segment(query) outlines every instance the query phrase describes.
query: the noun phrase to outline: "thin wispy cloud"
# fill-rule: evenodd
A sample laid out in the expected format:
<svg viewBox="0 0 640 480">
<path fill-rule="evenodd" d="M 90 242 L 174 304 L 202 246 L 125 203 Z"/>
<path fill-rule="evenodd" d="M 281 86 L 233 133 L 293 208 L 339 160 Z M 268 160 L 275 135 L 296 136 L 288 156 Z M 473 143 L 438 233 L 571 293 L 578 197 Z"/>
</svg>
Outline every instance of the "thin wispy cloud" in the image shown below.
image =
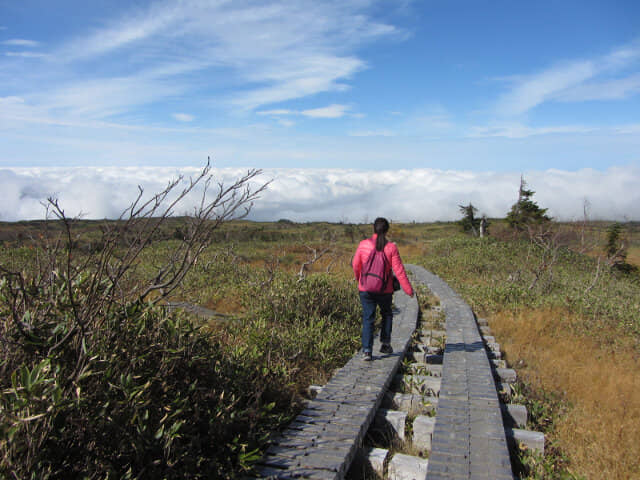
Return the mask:
<svg viewBox="0 0 640 480">
<path fill-rule="evenodd" d="M 628 74 L 624 69 L 640 61 L 640 41 L 633 44 L 615 49 L 607 55 L 587 60 L 581 60 L 563 63 L 547 69 L 535 74 L 513 79 L 513 86 L 499 98 L 496 107 L 496 113 L 505 116 L 517 116 L 525 113 L 541 104 L 549 101 L 572 102 L 623 99 L 640 91 L 640 77 L 636 73 Z"/>
<path fill-rule="evenodd" d="M 41 93 L 34 94 L 32 98 L 39 104 L 50 112 L 59 112 L 76 118 L 81 117 L 89 120 L 99 118 L 104 119 L 108 117 L 130 111 L 134 108 L 155 102 L 184 92 L 187 87 L 181 84 L 177 85 L 152 75 L 145 75 L 123 77 L 97 78 L 82 80 L 68 84 L 60 88 Z"/>
<path fill-rule="evenodd" d="M 623 135 L 627 135 L 631 134 L 634 135 L 640 135 L 640 123 L 636 124 L 624 125 L 616 127 L 615 128 L 615 133 Z"/>
<path fill-rule="evenodd" d="M 364 222 L 381 215 L 397 221 L 450 221 L 460 218 L 458 205 L 472 202 L 482 213 L 492 217 L 503 217 L 517 198 L 520 172 L 504 173 L 424 169 L 373 171 L 337 169 L 266 169 L 256 183 L 273 180 L 266 191 L 255 204 L 251 214 L 252 219 L 273 221 L 282 218 L 303 222 L 314 220 Z M 197 168 L 148 167 L 102 168 L 78 167 L 74 168 L 0 169 L 0 186 L 5 195 L 0 210 L 0 221 L 43 218 L 44 212 L 41 202 L 49 196 L 56 196 L 69 215 L 84 214 L 85 218 L 116 218 L 137 195 L 137 186 L 142 184 L 147 194 L 162 190 L 168 181 L 181 173 L 187 177 L 197 174 Z M 535 200 L 558 220 L 576 220 L 582 217 L 585 198 L 590 202 L 592 219 L 640 220 L 640 192 L 635 186 L 640 180 L 640 169 L 636 167 L 615 167 L 603 172 L 590 169 L 575 171 L 550 170 L 524 172 L 530 187 L 536 191 Z M 227 184 L 242 174 L 246 169 L 213 169 L 214 178 Z M 181 206 L 180 214 L 191 210 L 198 200 L 197 195 Z M 615 196 L 610 193 L 620 191 L 630 192 L 628 196 Z"/>
<path fill-rule="evenodd" d="M 274 110 L 270 110 L 256 111 L 257 115 L 264 116 L 276 116 L 291 115 L 298 114 L 298 112 L 293 110 L 285 109 L 272 109 Z"/>
<path fill-rule="evenodd" d="M 302 115 L 313 118 L 339 118 L 345 115 L 349 108 L 348 106 L 337 104 L 333 104 L 326 107 L 323 107 L 312 109 L 303 110 L 301 113 Z"/>
<path fill-rule="evenodd" d="M 586 3 L 577 19 L 568 5 L 536 10 L 537 22 L 530 22 L 532 11 L 518 1 L 498 6 L 465 2 L 465 12 L 480 21 L 462 25 L 454 12 L 430 2 L 374 0 L 273 1 L 249 0 L 147 0 L 135 2 L 88 2 L 78 9 L 73 2 L 0 2 L 0 17 L 7 28 L 0 35 L 0 165 L 190 165 L 210 155 L 218 164 L 293 167 L 355 167 L 371 169 L 441 167 L 461 170 L 548 168 L 579 169 L 588 166 L 600 169 L 639 162 L 640 39 L 627 20 L 640 15 L 640 6 L 627 2 L 624 12 L 609 8 L 605 19 L 600 8 Z M 52 22 L 52 18 L 65 18 L 64 26 Z M 544 39 L 537 25 L 546 24 Z"/>
<path fill-rule="evenodd" d="M 386 130 L 370 130 L 354 131 L 349 133 L 350 136 L 357 137 L 392 137 L 396 135 L 396 133 L 390 130 Z"/>
<path fill-rule="evenodd" d="M 488 126 L 474 126 L 469 129 L 468 136 L 470 138 L 499 137 L 512 138 L 512 139 L 523 138 L 540 135 L 561 134 L 585 134 L 601 130 L 609 130 L 603 127 L 576 125 L 546 126 L 536 127 L 532 127 L 519 123 L 511 123 L 507 124 L 500 124 Z"/>
<path fill-rule="evenodd" d="M 595 65 L 591 62 L 585 61 L 549 69 L 529 77 L 517 83 L 517 85 L 498 100 L 497 111 L 500 115 L 511 116 L 520 115 L 548 100 L 570 87 L 577 85 L 593 77 L 596 73 Z"/>
<path fill-rule="evenodd" d="M 579 85 L 565 92 L 558 96 L 558 101 L 569 102 L 578 102 L 600 100 L 622 100 L 640 92 L 640 74 L 635 74 L 625 78 L 596 82 L 590 82 Z"/>
<path fill-rule="evenodd" d="M 191 84 L 189 75 L 221 72 L 234 78 L 234 93 L 227 96 L 212 91 L 210 101 L 229 104 L 229 108 L 255 109 L 261 106 L 331 91 L 343 91 L 354 74 L 366 67 L 366 63 L 354 54 L 356 48 L 366 43 L 401 33 L 396 27 L 375 21 L 365 12 L 374 1 L 346 2 L 273 2 L 268 5 L 253 1 L 212 3 L 187 0 L 178 4 L 174 2 L 156 2 L 145 8 L 133 7 L 104 22 L 102 27 L 73 36 L 51 50 L 49 68 L 55 64 L 61 71 L 73 74 L 67 83 L 59 83 L 41 94 L 43 104 L 51 103 L 61 112 L 65 107 L 76 114 L 82 110 L 80 102 L 98 88 L 106 90 L 106 96 L 97 99 L 100 105 L 87 110 L 104 117 L 120 113 L 127 104 L 130 110 L 142 103 L 161 101 L 169 95 L 177 95 L 197 89 L 201 82 Z M 98 78 L 85 69 L 85 64 L 99 60 L 111 66 L 112 74 L 102 72 Z M 127 84 L 137 81 L 147 85 L 135 89 L 143 93 L 144 101 L 132 101 Z M 127 65 L 127 73 L 123 72 L 122 65 Z"/>
<path fill-rule="evenodd" d="M 163 2 L 159 4 L 153 4 L 147 9 L 132 7 L 125 13 L 116 18 L 106 20 L 104 27 L 85 33 L 65 42 L 58 51 L 62 60 L 68 62 L 101 56 L 130 45 L 147 40 L 165 28 L 177 25 L 184 18 L 176 4 L 173 8 L 167 3 Z"/>
<path fill-rule="evenodd" d="M 5 52 L 5 56 L 11 57 L 30 58 L 46 58 L 47 54 L 37 52 L 27 51 L 22 51 L 18 52 L 12 51 L 7 51 L 9 52 Z"/>
<path fill-rule="evenodd" d="M 340 104 L 331 104 L 331 105 L 312 109 L 300 110 L 279 109 L 259 111 L 255 113 L 261 116 L 266 116 L 279 117 L 284 116 L 299 115 L 312 118 L 323 118 L 327 119 L 336 118 L 340 118 L 344 116 L 349 112 L 350 108 L 349 106 Z"/>
<path fill-rule="evenodd" d="M 193 115 L 182 113 L 174 113 L 172 116 L 177 120 L 181 122 L 189 122 L 193 121 L 195 117 Z"/>
<path fill-rule="evenodd" d="M 36 47 L 40 45 L 40 42 L 32 40 L 26 39 L 10 39 L 0 42 L 1 45 L 13 46 L 26 47 Z"/>
</svg>

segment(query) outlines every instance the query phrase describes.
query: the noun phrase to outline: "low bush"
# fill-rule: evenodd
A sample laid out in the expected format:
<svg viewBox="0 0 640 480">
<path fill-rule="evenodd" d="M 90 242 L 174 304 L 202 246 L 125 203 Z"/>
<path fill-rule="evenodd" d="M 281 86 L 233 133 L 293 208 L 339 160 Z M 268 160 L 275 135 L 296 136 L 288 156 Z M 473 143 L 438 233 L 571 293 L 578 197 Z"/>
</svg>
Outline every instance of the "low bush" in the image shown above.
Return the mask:
<svg viewBox="0 0 640 480">
<path fill-rule="evenodd" d="M 269 434 L 287 424 L 300 408 L 300 395 L 312 381 L 322 383 L 357 349 L 359 334 L 359 303 L 354 283 L 343 275 L 311 274 L 303 278 L 276 268 L 259 268 L 240 261 L 231 248 L 207 250 L 177 292 L 189 292 L 205 304 L 214 295 L 221 304 L 231 298 L 241 306 L 233 321 L 214 328 L 182 313 L 168 311 L 134 296 L 111 302 L 106 297 L 108 282 L 95 281 L 94 263 L 87 262 L 88 254 L 73 250 L 58 252 L 48 262 L 38 261 L 47 251 L 22 247 L 3 253 L 0 292 L 0 478 L 66 479 L 71 478 L 233 478 L 248 474 L 261 453 Z M 171 239 L 152 243 L 141 255 L 129 281 L 147 278 L 182 241 Z M 68 277 L 66 267 L 70 265 L 73 275 Z"/>
<path fill-rule="evenodd" d="M 640 337 L 640 299 L 638 295 L 639 277 L 634 274 L 626 275 L 598 264 L 596 259 L 573 251 L 563 246 L 545 247 L 526 240 L 501 241 L 493 239 L 479 240 L 460 236 L 434 241 L 428 254 L 419 259 L 422 265 L 440 275 L 465 297 L 475 311 L 482 313 L 493 313 L 505 309 L 518 310 L 524 308 L 564 307 L 584 317 L 584 323 L 572 327 L 596 333 L 613 326 L 617 330 Z"/>
<path fill-rule="evenodd" d="M 257 458 L 268 434 L 286 423 L 299 407 L 298 394 L 312 380 L 321 380 L 353 354 L 357 344 L 359 326 L 357 296 L 349 282 L 326 275 L 313 275 L 300 281 L 296 276 L 279 273 L 267 287 L 255 285 L 242 293 L 249 314 L 226 328 L 206 332 L 177 314 L 169 314 L 149 304 L 130 303 L 125 310 L 107 315 L 78 341 L 53 348 L 68 331 L 69 304 L 61 297 L 47 315 L 28 319 L 33 333 L 32 342 L 20 342 L 20 334 L 9 320 L 7 284 L 2 284 L 0 303 L 4 343 L 1 381 L 0 468 L 1 476 L 22 478 L 232 478 L 248 470 Z"/>
</svg>

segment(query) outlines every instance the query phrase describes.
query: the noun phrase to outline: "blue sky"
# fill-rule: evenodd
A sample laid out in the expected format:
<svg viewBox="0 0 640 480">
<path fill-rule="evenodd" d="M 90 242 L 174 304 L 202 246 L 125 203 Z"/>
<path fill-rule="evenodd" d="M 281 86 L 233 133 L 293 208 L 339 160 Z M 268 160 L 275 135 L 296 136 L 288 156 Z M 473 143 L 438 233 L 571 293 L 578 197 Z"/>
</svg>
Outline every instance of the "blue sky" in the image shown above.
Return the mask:
<svg viewBox="0 0 640 480">
<path fill-rule="evenodd" d="M 6 166 L 53 165 L 200 165 L 209 154 L 223 166 L 387 168 L 389 164 L 414 167 L 498 170 L 605 168 L 639 162 L 640 149 L 640 3 L 608 1 L 544 2 L 482 1 L 227 2 L 35 1 L 0 1 L 0 163 Z"/>
<path fill-rule="evenodd" d="M 220 168 L 250 167 L 286 169 L 355 169 L 376 171 L 424 169 L 504 173 L 593 170 L 605 173 L 623 167 L 635 172 L 640 162 L 640 1 L 377 1 L 373 0 L 265 2 L 245 1 L 66 1 L 0 0 L 0 168 L 138 166 L 185 167 L 203 165 L 209 155 Z"/>
</svg>

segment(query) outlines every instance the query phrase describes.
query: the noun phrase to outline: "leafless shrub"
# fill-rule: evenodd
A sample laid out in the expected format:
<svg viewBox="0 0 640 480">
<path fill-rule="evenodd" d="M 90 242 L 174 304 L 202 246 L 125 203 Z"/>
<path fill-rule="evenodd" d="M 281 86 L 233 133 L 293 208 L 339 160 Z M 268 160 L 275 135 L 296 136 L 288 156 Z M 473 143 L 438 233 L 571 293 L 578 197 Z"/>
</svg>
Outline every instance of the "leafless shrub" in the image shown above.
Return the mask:
<svg viewBox="0 0 640 480">
<path fill-rule="evenodd" d="M 530 270 L 533 275 L 533 279 L 527 288 L 531 291 L 539 282 L 544 277 L 543 289 L 549 288 L 553 280 L 553 268 L 558 259 L 559 250 L 563 245 L 560 241 L 560 236 L 559 229 L 551 222 L 543 222 L 545 223 L 534 225 L 527 225 L 527 230 L 531 244 L 533 248 L 529 250 L 529 255 L 536 255 L 536 259 L 535 266 Z"/>
<path fill-rule="evenodd" d="M 299 279 L 301 280 L 305 278 L 308 268 L 319 260 L 326 255 L 332 253 L 335 247 L 336 241 L 335 234 L 332 233 L 329 237 L 329 245 L 321 248 L 313 247 L 305 244 L 305 248 L 309 251 L 309 256 L 308 260 L 302 263 L 298 275 Z M 327 268 L 327 272 L 330 270 L 333 260 L 329 262 Z"/>
<path fill-rule="evenodd" d="M 156 304 L 170 296 L 181 283 L 201 254 L 211 244 L 213 232 L 224 222 L 233 218 L 244 218 L 249 212 L 253 204 L 269 183 L 253 188 L 251 182 L 262 172 L 253 168 L 229 185 L 213 180 L 208 162 L 199 174 L 186 180 L 186 186 L 181 187 L 184 179 L 182 175 L 169 182 L 163 190 L 144 200 L 144 189 L 140 186 L 136 198 L 115 221 L 105 224 L 101 235 L 99 251 L 82 252 L 73 247 L 77 242 L 74 227 L 77 219 L 69 217 L 56 198 L 49 198 L 46 202 L 48 219 L 54 218 L 63 223 L 63 233 L 54 238 L 44 233 L 41 248 L 36 249 L 36 275 L 29 274 L 0 264 L 0 278 L 6 285 L 11 319 L 25 341 L 44 347 L 49 354 L 63 345 L 79 333 L 86 334 L 87 330 L 98 327 L 116 309 L 126 310 L 125 306 L 132 302 Z M 201 185 L 202 189 L 198 203 L 189 217 L 179 244 L 168 252 L 166 259 L 152 268 L 145 264 L 145 272 L 141 272 L 142 256 L 163 224 L 172 216 L 179 205 Z M 57 302 L 63 302 L 70 307 L 71 325 L 63 336 L 52 341 L 45 338 L 47 321 L 57 308 Z"/>
</svg>

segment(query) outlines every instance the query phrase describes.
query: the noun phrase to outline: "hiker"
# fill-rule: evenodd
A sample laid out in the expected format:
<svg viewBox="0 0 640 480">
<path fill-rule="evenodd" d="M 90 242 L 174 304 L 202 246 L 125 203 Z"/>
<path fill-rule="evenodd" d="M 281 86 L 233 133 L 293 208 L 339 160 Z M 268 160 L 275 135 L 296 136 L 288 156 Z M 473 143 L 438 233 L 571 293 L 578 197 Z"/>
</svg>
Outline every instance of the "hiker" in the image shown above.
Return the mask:
<svg viewBox="0 0 640 480">
<path fill-rule="evenodd" d="M 380 217 L 375 220 L 373 227 L 374 233 L 372 237 L 361 241 L 357 249 L 352 262 L 353 271 L 358 282 L 359 293 L 363 311 L 362 340 L 362 354 L 365 361 L 372 361 L 373 339 L 373 328 L 376 312 L 376 306 L 380 307 L 382 318 L 382 324 L 380 332 L 380 339 L 381 343 L 380 352 L 386 354 L 392 354 L 393 350 L 390 344 L 391 338 L 393 314 L 391 305 L 394 286 L 393 272 L 404 292 L 409 296 L 413 296 L 414 292 L 411 284 L 407 276 L 395 243 L 387 241 L 386 234 L 389 229 L 389 222 L 384 218 Z"/>
</svg>

